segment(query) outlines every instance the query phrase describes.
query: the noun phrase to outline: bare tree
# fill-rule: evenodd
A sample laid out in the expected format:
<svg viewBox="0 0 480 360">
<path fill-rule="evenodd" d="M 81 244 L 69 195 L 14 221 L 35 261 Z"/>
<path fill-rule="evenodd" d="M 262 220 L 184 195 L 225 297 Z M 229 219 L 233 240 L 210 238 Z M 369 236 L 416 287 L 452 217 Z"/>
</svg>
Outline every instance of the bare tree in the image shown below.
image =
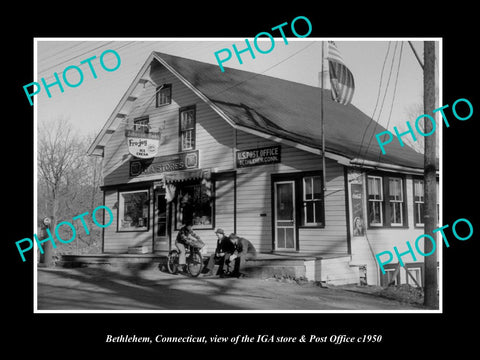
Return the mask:
<svg viewBox="0 0 480 360">
<path fill-rule="evenodd" d="M 54 228 L 55 224 L 61 221 L 72 221 L 72 218 L 87 211 L 91 213 L 99 202 L 99 195 L 98 187 L 100 179 L 99 162 L 87 156 L 88 139 L 77 134 L 69 122 L 65 119 L 58 119 L 54 121 L 42 123 L 38 130 L 38 150 L 37 154 L 38 176 L 38 211 L 40 216 L 52 216 L 54 221 L 51 227 Z M 76 236 L 88 245 L 95 240 L 95 236 L 85 236 L 83 232 L 77 231 Z"/>
<path fill-rule="evenodd" d="M 423 103 L 417 103 L 409 106 L 406 111 L 407 116 L 407 120 L 415 130 L 415 121 L 423 112 Z M 412 136 L 406 136 L 402 137 L 402 141 L 412 148 L 416 151 L 423 154 L 424 150 L 424 137 L 418 134 L 415 135 L 417 141 L 413 141 Z M 408 130 L 406 123 L 398 126 L 400 134 Z M 423 121 L 419 121 L 418 125 L 423 133 Z"/>
<path fill-rule="evenodd" d="M 71 176 L 78 158 L 79 142 L 72 136 L 72 126 L 64 119 L 60 119 L 53 122 L 40 124 L 38 135 L 38 146 L 37 159 L 39 180 L 48 192 L 48 201 L 46 207 L 55 220 L 62 206 L 61 202 L 62 196 L 70 193 L 72 180 Z"/>
</svg>

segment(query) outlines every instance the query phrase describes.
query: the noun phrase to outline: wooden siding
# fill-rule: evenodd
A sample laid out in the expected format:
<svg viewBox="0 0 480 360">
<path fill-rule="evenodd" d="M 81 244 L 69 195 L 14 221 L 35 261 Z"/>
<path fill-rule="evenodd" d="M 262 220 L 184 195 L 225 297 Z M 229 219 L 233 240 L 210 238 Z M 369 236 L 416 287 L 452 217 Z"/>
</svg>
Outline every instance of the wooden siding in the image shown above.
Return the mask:
<svg viewBox="0 0 480 360">
<path fill-rule="evenodd" d="M 222 228 L 225 232 L 227 234 L 234 232 L 234 217 L 235 213 L 234 196 L 235 196 L 234 191 L 234 179 L 233 175 L 230 179 L 220 180 L 215 181 L 215 228 Z"/>
<path fill-rule="evenodd" d="M 126 122 L 121 123 L 106 145 L 103 162 L 103 171 L 104 185 L 124 184 L 157 179 L 159 174 L 129 178 L 129 163 L 133 157 L 129 154 L 124 133 L 127 123 L 131 126 L 135 118 L 149 115 L 150 126 L 161 131 L 160 149 L 157 156 L 175 154 L 179 152 L 179 108 L 196 104 L 196 149 L 200 149 L 199 158 L 199 168 L 231 169 L 233 161 L 233 151 L 231 147 L 233 140 L 233 132 L 232 128 L 190 90 L 173 75 L 160 65 L 152 66 L 150 76 L 157 84 L 172 83 L 172 100 L 171 104 L 156 107 L 155 96 L 156 89 L 150 82 L 146 83 L 143 90 L 139 93 Z"/>
<path fill-rule="evenodd" d="M 398 228 L 393 227 L 379 228 L 371 227 L 366 230 L 366 237 L 352 237 L 351 243 L 352 245 L 352 265 L 367 265 L 367 278 L 368 284 L 379 284 L 380 276 L 381 271 L 377 262 L 375 255 L 385 251 L 389 251 L 393 254 L 393 258 L 390 264 L 397 264 L 398 260 L 393 247 L 397 247 L 399 253 L 405 253 L 408 249 L 406 242 L 409 241 L 415 254 L 416 260 L 412 258 L 411 254 L 405 254 L 402 258 L 402 262 L 412 264 L 419 263 L 419 267 L 425 258 L 419 254 L 415 248 L 415 241 L 417 237 L 424 233 L 423 227 L 415 227 L 414 218 L 413 185 L 413 178 L 409 174 L 404 177 L 406 185 L 405 200 L 406 198 L 407 220 L 406 227 Z M 366 191 L 364 188 L 364 214 L 367 214 L 368 203 Z M 422 238 L 418 243 L 420 249 L 423 251 L 424 242 Z M 349 174 L 349 179 L 357 177 L 359 173 Z M 404 271 L 402 268 L 402 283 L 405 283 Z M 389 255 L 383 255 L 380 259 L 385 260 Z M 351 232 L 353 233 L 352 223 L 350 226 Z M 351 204 L 349 207 L 351 212 Z"/>
<path fill-rule="evenodd" d="M 160 128 L 162 135 L 159 156 L 174 154 L 179 152 L 179 108 L 196 104 L 196 147 L 199 151 L 199 167 L 218 171 L 235 169 L 234 151 L 279 144 L 239 130 L 234 145 L 234 129 L 175 77 L 160 65 L 151 65 L 150 77 L 158 84 L 172 83 L 172 104 L 155 107 L 155 87 L 150 83 L 146 83 L 133 104 L 128 119 L 130 125 L 135 118 L 149 115 L 149 124 L 154 128 Z M 237 169 L 237 205 L 235 210 L 233 181 L 221 180 L 216 183 L 215 218 L 215 227 L 223 227 L 227 233 L 234 231 L 234 213 L 236 209 L 236 221 L 237 233 L 249 239 L 260 252 L 268 252 L 272 250 L 272 223 L 271 174 L 276 174 L 322 170 L 322 160 L 320 156 L 303 151 L 293 147 L 281 144 L 281 163 Z M 344 173 L 343 166 L 327 158 L 327 190 L 325 198 L 325 228 L 299 228 L 299 252 L 323 254 L 347 254 L 347 220 L 345 208 Z M 127 123 L 123 122 L 113 134 L 105 148 L 103 173 L 104 177 L 104 186 L 109 186 L 155 180 L 159 178 L 159 174 L 129 178 L 129 161 L 133 158 L 128 152 L 124 132 Z M 117 223 L 105 229 L 104 242 L 104 252 L 125 252 L 129 246 L 147 245 L 151 250 L 153 239 L 153 198 L 150 198 L 150 223 L 148 232 L 117 232 Z M 212 229 L 196 231 L 207 244 L 209 251 L 213 251 L 216 239 Z M 106 205 L 113 209 L 118 197 L 117 190 L 107 187 L 105 195 Z M 172 225 L 172 244 L 178 233 Z"/>
<path fill-rule="evenodd" d="M 258 250 L 263 252 L 272 250 L 272 217 L 271 174 L 277 174 L 318 170 L 322 170 L 322 160 L 320 156 L 302 151 L 293 147 L 282 144 L 281 155 L 281 163 L 236 169 L 238 173 L 237 188 L 237 232 L 251 241 Z M 345 203 L 344 176 L 343 167 L 334 161 L 327 159 L 327 190 L 325 198 L 325 228 L 299 228 L 299 252 L 316 253 L 347 254 L 347 229 Z M 239 131 L 237 135 L 237 146 L 239 150 L 275 145 L 273 142 Z"/>
<path fill-rule="evenodd" d="M 154 128 L 160 128 L 161 136 L 159 156 L 179 153 L 179 108 L 196 104 L 196 147 L 199 151 L 199 168 L 213 168 L 219 171 L 233 168 L 233 150 L 231 146 L 233 139 L 233 131 L 230 125 L 218 116 L 215 112 L 174 76 L 159 65 L 151 67 L 150 76 L 157 83 L 172 83 L 172 103 L 157 108 L 155 102 L 155 87 L 150 83 L 146 83 L 143 90 L 138 93 L 138 97 L 131 107 L 131 111 L 128 117 L 130 126 L 135 118 L 148 115 L 150 125 Z M 103 185 L 108 186 L 156 180 L 161 174 L 129 178 L 129 161 L 134 158 L 129 154 L 124 132 L 127 123 L 123 122 L 119 126 L 106 145 L 103 162 Z M 145 232 L 117 232 L 116 218 L 114 224 L 105 229 L 104 236 L 104 251 L 116 253 L 126 252 L 129 246 L 146 245 L 151 250 L 153 242 L 153 198 L 150 198 L 150 219 L 149 230 Z M 227 208 L 233 209 L 233 197 L 223 181 L 219 188 L 220 194 L 225 194 L 226 204 L 218 200 L 216 205 L 224 214 L 218 217 L 219 224 L 233 229 L 227 218 L 234 215 L 227 213 Z M 118 196 L 117 191 L 109 187 L 105 192 L 105 204 L 113 210 L 117 219 L 117 214 L 114 208 Z M 212 230 L 198 230 L 199 234 L 207 243 L 210 249 L 215 246 L 215 236 Z M 172 218 L 172 244 L 177 233 L 174 229 Z"/>
<path fill-rule="evenodd" d="M 148 231 L 138 232 L 117 232 L 118 220 L 118 214 L 117 210 L 118 206 L 118 194 L 117 190 L 105 190 L 105 205 L 109 207 L 113 211 L 114 217 L 114 221 L 109 227 L 105 228 L 104 235 L 104 253 L 127 253 L 128 247 L 139 246 L 147 246 L 149 251 L 152 252 L 153 238 L 152 222 L 153 216 L 153 200 L 150 196 L 150 222 Z"/>
<path fill-rule="evenodd" d="M 423 261 L 423 257 L 415 250 L 415 241 L 417 237 L 424 233 L 423 227 L 417 229 L 414 225 L 413 183 L 411 175 L 406 177 L 407 221 L 408 228 L 396 228 L 392 227 L 388 228 L 368 228 L 368 237 L 376 254 L 383 251 L 389 251 L 394 252 L 393 248 L 395 245 L 400 253 L 402 253 L 408 250 L 406 243 L 408 240 L 413 247 L 418 262 L 419 261 Z M 404 263 L 413 262 L 410 254 L 401 257 Z M 419 248 L 423 250 L 423 238 L 419 243 Z M 396 256 L 394 255 L 393 263 L 397 262 Z"/>
</svg>

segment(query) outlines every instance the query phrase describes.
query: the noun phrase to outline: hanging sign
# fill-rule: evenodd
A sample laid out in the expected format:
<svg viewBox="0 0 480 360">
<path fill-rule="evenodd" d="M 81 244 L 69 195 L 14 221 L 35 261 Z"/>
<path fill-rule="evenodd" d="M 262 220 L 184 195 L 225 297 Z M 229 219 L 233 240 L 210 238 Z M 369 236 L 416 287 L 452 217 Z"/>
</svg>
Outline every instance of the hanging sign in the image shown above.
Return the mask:
<svg viewBox="0 0 480 360">
<path fill-rule="evenodd" d="M 126 130 L 126 134 L 125 132 L 128 147 L 130 154 L 138 158 L 147 159 L 155 157 L 158 153 L 160 141 L 160 132 L 147 132 L 136 130 Z"/>
</svg>

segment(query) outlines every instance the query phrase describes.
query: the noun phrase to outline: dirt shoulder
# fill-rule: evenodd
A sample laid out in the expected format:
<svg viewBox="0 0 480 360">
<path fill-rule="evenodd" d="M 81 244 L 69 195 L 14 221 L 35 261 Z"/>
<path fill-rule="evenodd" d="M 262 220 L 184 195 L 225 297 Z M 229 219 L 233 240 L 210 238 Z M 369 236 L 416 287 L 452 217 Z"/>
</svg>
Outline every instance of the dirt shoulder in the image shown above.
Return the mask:
<svg viewBox="0 0 480 360">
<path fill-rule="evenodd" d="M 38 310 L 235 310 L 336 310 L 340 311 L 375 310 L 426 310 L 420 306 L 386 298 L 374 292 L 368 293 L 357 291 L 353 288 L 331 287 L 326 288 L 317 283 L 281 279 L 229 278 L 205 277 L 193 278 L 165 273 L 156 269 L 142 270 L 107 267 L 98 268 L 52 269 L 38 269 Z"/>
</svg>

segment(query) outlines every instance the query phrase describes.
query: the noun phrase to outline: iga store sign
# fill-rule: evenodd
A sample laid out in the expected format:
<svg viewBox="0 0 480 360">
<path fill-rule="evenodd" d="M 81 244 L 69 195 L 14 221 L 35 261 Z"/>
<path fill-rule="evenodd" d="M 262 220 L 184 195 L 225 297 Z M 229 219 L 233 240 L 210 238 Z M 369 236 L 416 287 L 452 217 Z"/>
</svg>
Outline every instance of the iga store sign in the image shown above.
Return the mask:
<svg viewBox="0 0 480 360">
<path fill-rule="evenodd" d="M 198 169 L 199 160 L 198 162 L 199 154 L 198 149 L 195 151 L 187 152 L 157 157 L 149 160 L 134 160 L 130 162 L 130 177 L 142 176 L 182 170 Z"/>
<path fill-rule="evenodd" d="M 126 136 L 129 153 L 138 158 L 146 159 L 155 157 L 158 152 L 160 140 L 160 132 L 153 132 L 147 133 L 140 131 L 130 130 L 126 130 Z"/>
</svg>

